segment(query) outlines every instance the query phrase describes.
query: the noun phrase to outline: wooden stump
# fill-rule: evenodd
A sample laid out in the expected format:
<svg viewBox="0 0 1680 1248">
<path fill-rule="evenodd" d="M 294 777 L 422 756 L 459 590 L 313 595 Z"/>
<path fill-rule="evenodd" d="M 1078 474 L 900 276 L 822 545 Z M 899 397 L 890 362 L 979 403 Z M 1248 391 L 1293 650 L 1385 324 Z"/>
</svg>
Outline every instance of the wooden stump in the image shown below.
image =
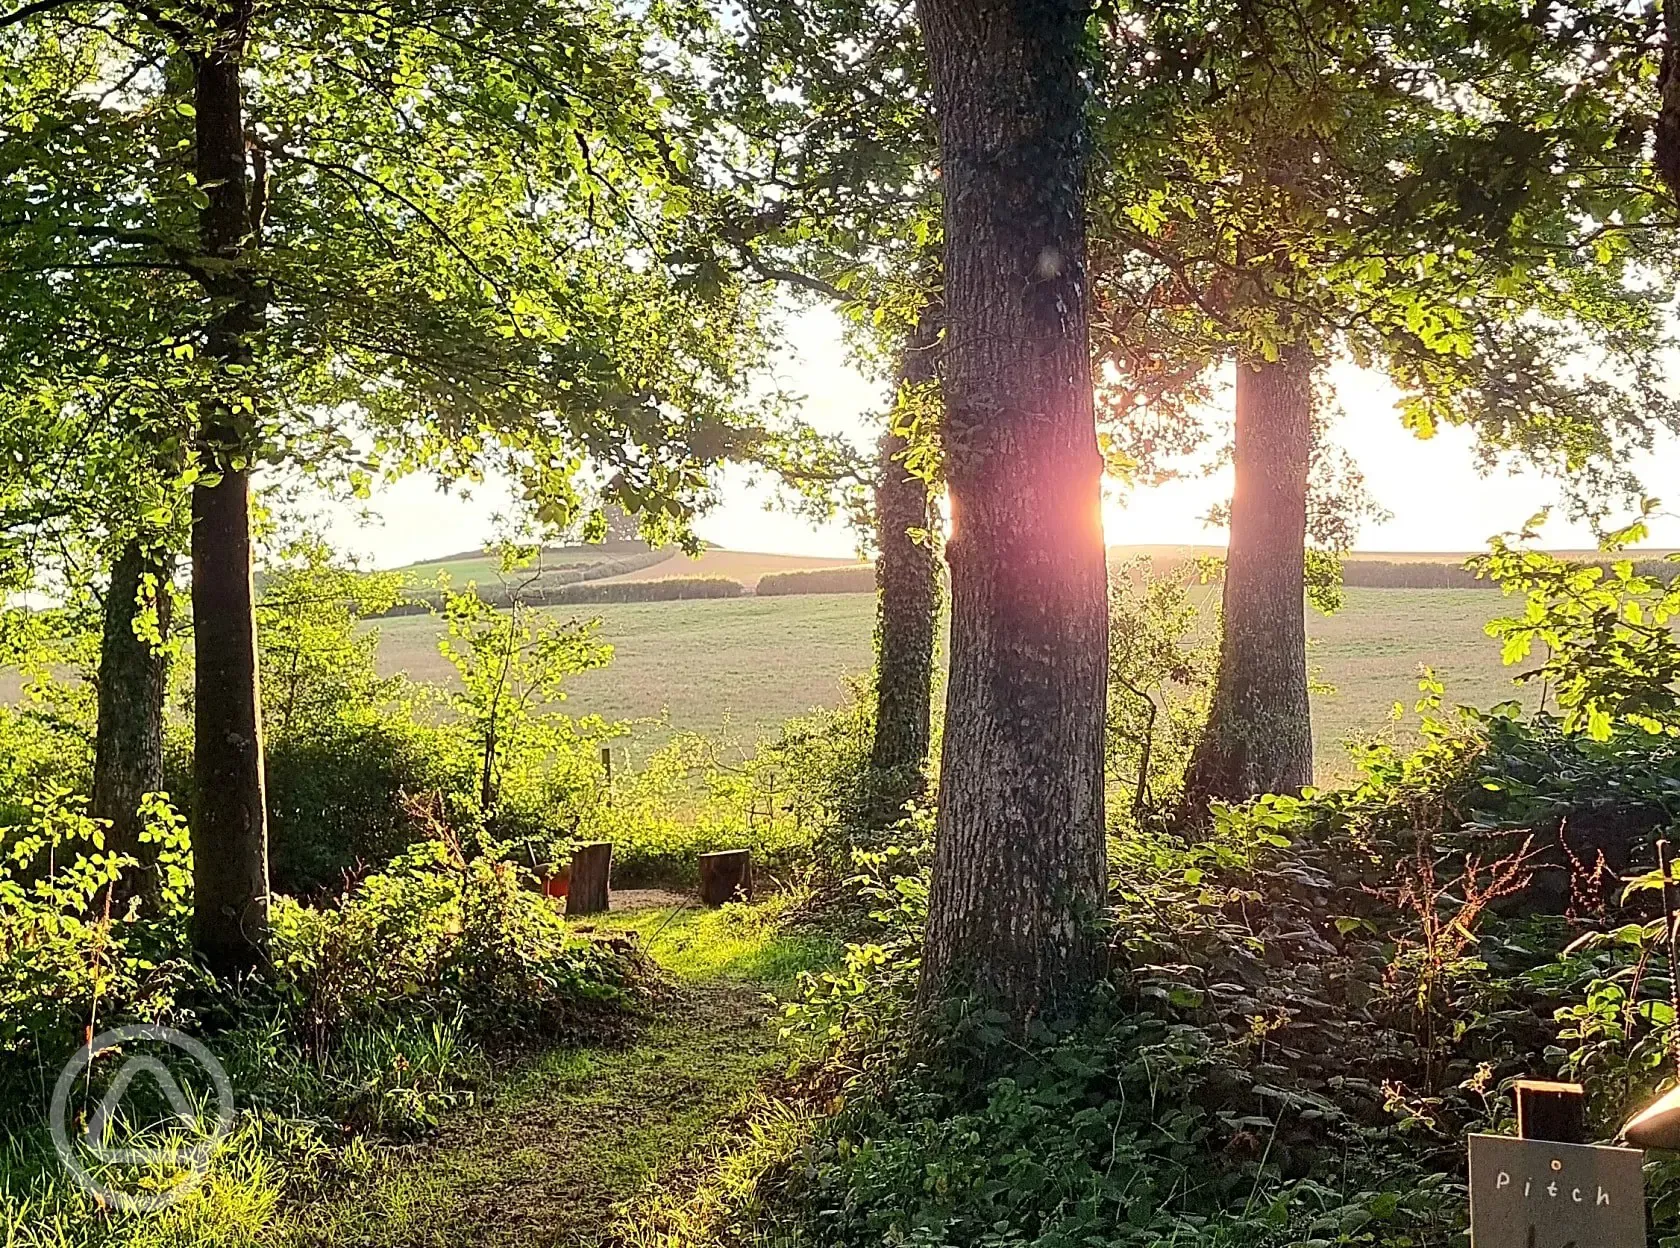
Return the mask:
<svg viewBox="0 0 1680 1248">
<path fill-rule="evenodd" d="M 700 895 L 703 903 L 710 906 L 719 906 L 734 900 L 750 900 L 752 896 L 752 876 L 750 850 L 741 849 L 706 853 L 699 855 Z"/>
<path fill-rule="evenodd" d="M 566 911 L 569 916 L 599 913 L 609 910 L 610 880 L 612 842 L 586 843 L 575 848 L 570 866 L 570 877 Z"/>
<path fill-rule="evenodd" d="M 1579 1084 L 1534 1080 L 1518 1080 L 1515 1084 L 1515 1097 L 1517 1113 L 1517 1134 L 1519 1138 L 1578 1144 L 1586 1143 L 1584 1090 Z"/>
</svg>

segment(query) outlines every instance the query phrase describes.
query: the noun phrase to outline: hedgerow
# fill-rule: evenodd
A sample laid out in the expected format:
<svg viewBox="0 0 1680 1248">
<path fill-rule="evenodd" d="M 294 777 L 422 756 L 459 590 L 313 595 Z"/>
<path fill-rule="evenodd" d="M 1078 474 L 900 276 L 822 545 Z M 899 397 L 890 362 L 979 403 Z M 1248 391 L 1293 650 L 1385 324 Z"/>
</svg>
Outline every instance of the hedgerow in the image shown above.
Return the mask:
<svg viewBox="0 0 1680 1248">
<path fill-rule="evenodd" d="M 876 589 L 874 565 L 862 565 L 799 571 L 768 573 L 759 579 L 754 592 L 759 596 L 776 596 L 806 594 L 874 593 Z"/>
</svg>

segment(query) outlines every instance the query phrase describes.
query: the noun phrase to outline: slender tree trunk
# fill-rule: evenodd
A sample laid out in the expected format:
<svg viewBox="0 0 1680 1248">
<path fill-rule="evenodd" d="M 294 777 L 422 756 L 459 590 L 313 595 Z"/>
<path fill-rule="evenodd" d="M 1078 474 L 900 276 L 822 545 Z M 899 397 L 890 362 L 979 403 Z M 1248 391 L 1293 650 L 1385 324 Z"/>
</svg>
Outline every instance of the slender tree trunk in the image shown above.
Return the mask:
<svg viewBox="0 0 1680 1248">
<path fill-rule="evenodd" d="M 139 859 L 142 869 L 124 876 L 118 894 L 156 897 L 158 890 L 152 866 L 156 854 L 139 840 L 143 825 L 138 813 L 142 796 L 163 788 L 163 718 L 167 679 L 167 659 L 152 641 L 135 633 L 147 576 L 155 577 L 157 640 L 167 640 L 170 625 L 169 568 L 166 558 L 149 555 L 138 541 L 128 541 L 114 564 L 104 606 L 97 693 L 98 705 L 90 815 L 109 822 L 107 848 Z"/>
<path fill-rule="evenodd" d="M 251 439 L 248 416 L 236 402 L 246 381 L 225 366 L 216 373 L 224 392 L 209 404 L 211 411 L 200 434 L 200 450 L 219 478 L 194 487 L 192 502 L 192 593 L 195 640 L 195 805 L 193 831 L 195 866 L 194 946 L 210 968 L 224 975 L 257 969 L 266 959 L 269 890 L 266 816 L 250 525 L 250 476 L 244 457 Z M 244 367 L 250 360 L 249 336 L 257 326 L 256 292 L 250 275 L 238 264 L 250 240 L 252 221 L 240 78 L 248 12 L 225 8 L 217 14 L 218 36 L 212 48 L 196 54 L 197 178 L 209 201 L 200 216 L 201 247 L 206 254 L 231 263 L 211 288 L 221 305 L 209 333 L 208 354 L 226 366 Z"/>
<path fill-rule="evenodd" d="M 1219 669 L 1208 722 L 1194 752 L 1186 778 L 1186 810 L 1198 818 L 1212 799 L 1240 801 L 1265 792 L 1294 793 L 1313 781 L 1313 745 L 1308 701 L 1304 593 L 1304 559 L 1307 487 L 1311 446 L 1313 359 L 1305 349 L 1295 348 L 1275 363 L 1238 362 L 1235 422 L 1235 483 L 1230 512 L 1230 535 L 1223 591 L 1223 618 Z"/>
<path fill-rule="evenodd" d="M 948 554 L 952 580 L 951 636 L 936 853 L 921 990 L 923 1002 L 975 994 L 1021 1021 L 1072 1005 L 1103 972 L 1105 947 L 1097 923 L 1105 892 L 1104 761 L 1108 612 L 1089 348 L 1084 196 L 1088 126 L 1084 80 L 1086 4 L 1064 0 L 917 0 L 939 113 L 945 232 L 944 452 L 953 515 Z"/>
<path fill-rule="evenodd" d="M 883 828 L 902 817 L 908 803 L 924 796 L 931 737 L 931 702 L 936 627 L 939 604 L 938 554 L 933 543 L 938 521 L 927 481 L 909 472 L 902 460 L 909 443 L 890 429 L 880 439 L 875 496 L 878 556 L 875 571 L 878 591 L 875 731 L 871 755 L 870 825 Z M 905 391 L 916 392 L 934 379 L 935 332 L 918 332 L 905 350 L 901 376 Z"/>
</svg>

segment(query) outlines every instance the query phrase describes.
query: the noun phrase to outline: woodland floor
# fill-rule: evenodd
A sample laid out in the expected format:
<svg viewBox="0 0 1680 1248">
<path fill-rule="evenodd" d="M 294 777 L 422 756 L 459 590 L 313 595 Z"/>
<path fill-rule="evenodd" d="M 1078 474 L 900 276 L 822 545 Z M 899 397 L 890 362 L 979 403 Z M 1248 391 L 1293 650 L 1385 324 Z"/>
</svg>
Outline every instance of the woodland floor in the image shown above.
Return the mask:
<svg viewBox="0 0 1680 1248">
<path fill-rule="evenodd" d="M 531 1060 L 501 1080 L 487 1104 L 457 1114 L 426 1144 L 381 1150 L 339 1199 L 311 1211 L 303 1243 L 340 1248 L 551 1248 L 600 1248 L 618 1243 L 621 1224 L 657 1180 L 680 1170 L 733 1124 L 787 1065 L 778 1040 L 773 996 L 791 991 L 798 970 L 826 962 L 834 951 L 823 940 L 730 930 L 717 914 L 665 907 L 609 916 L 601 927 L 637 931 L 675 985 L 651 1016 L 619 1045 L 558 1049 Z"/>
</svg>

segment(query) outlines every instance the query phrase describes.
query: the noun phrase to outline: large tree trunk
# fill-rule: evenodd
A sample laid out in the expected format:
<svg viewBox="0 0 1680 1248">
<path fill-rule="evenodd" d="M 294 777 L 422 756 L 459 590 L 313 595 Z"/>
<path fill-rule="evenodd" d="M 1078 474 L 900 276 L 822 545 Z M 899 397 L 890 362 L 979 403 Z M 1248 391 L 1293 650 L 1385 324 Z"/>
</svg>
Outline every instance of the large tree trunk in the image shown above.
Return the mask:
<svg viewBox="0 0 1680 1248">
<path fill-rule="evenodd" d="M 148 576 L 154 579 L 157 643 L 167 641 L 170 625 L 169 567 L 165 558 L 149 555 L 138 541 L 129 540 L 114 563 L 104 605 L 97 687 L 98 705 L 90 814 L 109 823 L 107 847 L 140 860 L 141 870 L 124 875 L 118 894 L 156 897 L 155 853 L 139 839 L 143 825 L 138 813 L 142 796 L 163 788 L 163 718 L 167 678 L 167 659 L 159 644 L 136 633 Z"/>
<path fill-rule="evenodd" d="M 1017 1021 L 1072 1005 L 1102 973 L 1105 947 L 1097 926 L 1105 889 L 1104 758 L 1108 613 L 1089 349 L 1084 197 L 1087 133 L 1084 46 L 1087 5 L 1063 0 L 918 0 L 939 115 L 945 231 L 944 453 L 953 519 L 947 554 L 952 579 L 951 636 L 936 853 L 920 994 L 924 1002 L 976 993 Z"/>
<path fill-rule="evenodd" d="M 1680 202 L 1680 0 L 1663 0 L 1661 8 L 1663 31 L 1658 80 L 1658 111 L 1655 128 L 1654 161 L 1656 169 L 1673 198 Z"/>
<path fill-rule="evenodd" d="M 1307 486 L 1311 446 L 1313 359 L 1307 350 L 1295 347 L 1274 363 L 1238 362 L 1235 421 L 1235 484 L 1230 511 L 1219 669 L 1208 722 L 1193 754 L 1186 778 L 1185 809 L 1199 818 L 1210 800 L 1240 801 L 1266 792 L 1293 793 L 1312 782 L 1313 750 L 1307 686 L 1304 585 Z"/>
<path fill-rule="evenodd" d="M 931 737 L 931 695 L 939 595 L 938 554 L 933 543 L 938 523 L 927 481 L 909 472 L 902 460 L 909 444 L 890 429 L 880 439 L 875 496 L 877 543 L 876 717 L 871 756 L 870 825 L 880 828 L 900 820 L 908 803 L 924 796 Z M 933 380 L 936 332 L 918 332 L 905 349 L 901 378 L 905 391 L 913 394 Z"/>
<path fill-rule="evenodd" d="M 244 383 L 238 373 L 222 368 L 217 382 L 228 389 L 213 403 L 200 436 L 200 451 L 219 478 L 193 488 L 192 543 L 195 673 L 194 941 L 198 953 L 213 970 L 228 975 L 261 967 L 266 957 L 269 894 L 266 816 L 250 527 L 250 477 L 243 458 L 250 439 L 248 420 L 233 401 Z M 226 365 L 245 366 L 250 360 L 249 336 L 256 326 L 256 296 L 250 276 L 238 264 L 252 229 L 239 67 L 245 40 L 246 13 L 223 9 L 214 46 L 196 55 L 197 177 L 209 201 L 200 216 L 201 245 L 207 254 L 231 263 L 211 288 L 223 304 L 209 332 L 209 355 Z"/>
</svg>

